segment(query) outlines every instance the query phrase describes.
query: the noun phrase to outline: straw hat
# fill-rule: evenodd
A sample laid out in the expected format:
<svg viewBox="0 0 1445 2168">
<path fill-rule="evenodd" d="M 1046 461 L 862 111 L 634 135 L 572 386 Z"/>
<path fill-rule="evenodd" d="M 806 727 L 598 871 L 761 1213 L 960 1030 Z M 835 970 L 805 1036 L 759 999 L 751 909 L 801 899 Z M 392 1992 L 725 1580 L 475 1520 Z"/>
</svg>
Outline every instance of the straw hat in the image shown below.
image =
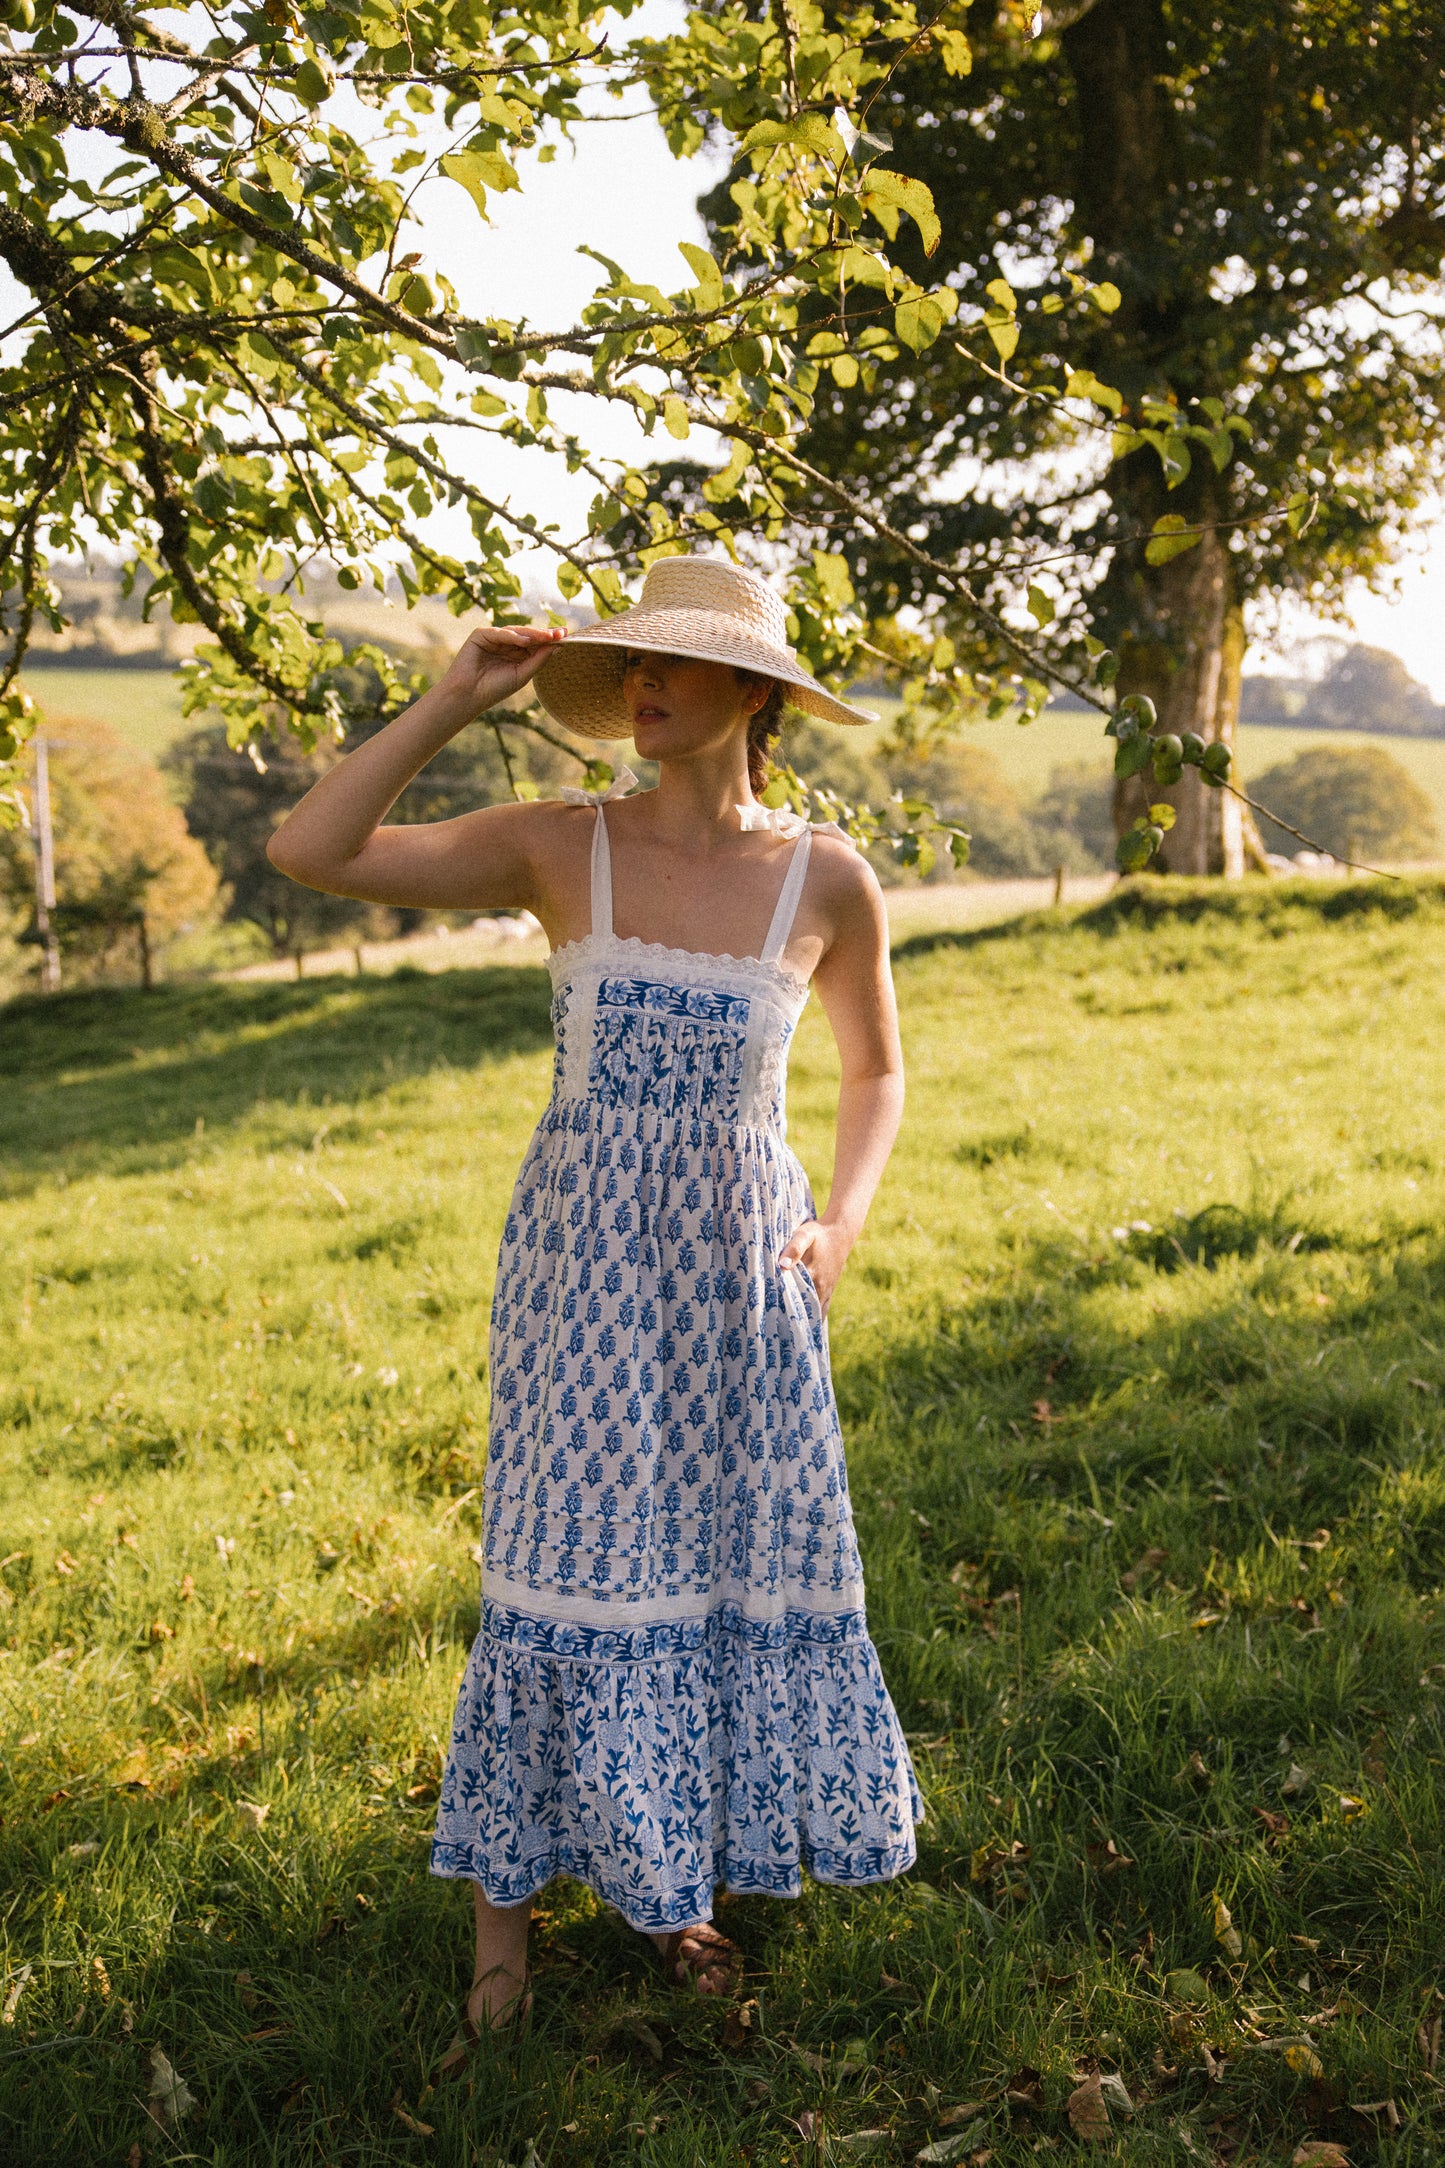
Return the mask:
<svg viewBox="0 0 1445 2168">
<path fill-rule="evenodd" d="M 622 692 L 620 649 L 666 653 L 734 665 L 783 684 L 792 705 L 826 720 L 848 724 L 874 722 L 878 718 L 829 694 L 812 678 L 787 643 L 787 615 L 782 601 L 761 577 L 724 559 L 683 556 L 659 560 L 648 570 L 639 603 L 618 615 L 572 634 L 548 654 L 533 680 L 543 706 L 554 719 L 584 737 L 630 738 L 633 724 Z"/>
</svg>

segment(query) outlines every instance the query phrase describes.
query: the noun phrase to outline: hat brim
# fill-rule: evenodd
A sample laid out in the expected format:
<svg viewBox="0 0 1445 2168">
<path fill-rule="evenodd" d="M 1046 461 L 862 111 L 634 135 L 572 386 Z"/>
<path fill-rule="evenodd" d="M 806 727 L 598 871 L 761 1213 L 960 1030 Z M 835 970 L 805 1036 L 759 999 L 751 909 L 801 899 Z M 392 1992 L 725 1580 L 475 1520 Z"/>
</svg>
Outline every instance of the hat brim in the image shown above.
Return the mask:
<svg viewBox="0 0 1445 2168">
<path fill-rule="evenodd" d="M 642 650 L 722 663 L 769 678 L 784 687 L 790 704 L 820 719 L 846 725 L 875 724 L 880 718 L 827 692 L 789 651 L 748 636 L 744 629 L 717 623 L 718 612 L 675 609 L 654 611 L 628 611 L 600 625 L 572 633 L 548 654 L 532 682 L 543 707 L 558 723 L 584 737 L 631 739 L 634 725 L 622 692 L 617 650 Z"/>
</svg>

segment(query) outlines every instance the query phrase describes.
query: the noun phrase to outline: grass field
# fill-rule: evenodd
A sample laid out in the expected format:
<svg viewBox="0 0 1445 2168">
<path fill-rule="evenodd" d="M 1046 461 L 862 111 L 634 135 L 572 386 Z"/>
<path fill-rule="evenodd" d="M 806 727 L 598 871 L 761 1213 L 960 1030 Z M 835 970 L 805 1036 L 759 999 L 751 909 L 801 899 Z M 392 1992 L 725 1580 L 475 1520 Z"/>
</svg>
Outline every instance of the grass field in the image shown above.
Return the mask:
<svg viewBox="0 0 1445 2168">
<path fill-rule="evenodd" d="M 30 2167 L 126 2162 L 677 2168 L 992 2158 L 999 2168 L 1087 2148 L 1070 2121 L 1105 2103 L 1095 2151 L 1133 2164 L 1288 2163 L 1307 2140 L 1410 2166 L 1443 2158 L 1445 1383 L 1445 888 L 1279 887 L 1211 896 L 1137 883 L 1092 913 L 907 943 L 897 957 L 912 1088 L 901 1146 L 834 1311 L 834 1352 L 875 1633 L 930 1803 L 917 1875 L 886 1889 L 729 1904 L 722 1919 L 748 1958 L 742 2003 L 728 2010 L 668 1992 L 639 1942 L 570 1884 L 541 1903 L 532 2027 L 477 2056 L 470 2085 L 429 2089 L 470 1973 L 465 1898 L 426 1876 L 426 1841 L 453 1695 L 474 1625 L 486 1314 L 495 1244 L 514 1166 L 548 1088 L 546 981 L 535 967 L 28 999 L 0 1021 L 4 1218 L 0 1601 L 0 2158 Z M 832 1056 L 811 1013 L 794 1060 L 794 1140 L 825 1181 Z M 173 2131 L 146 2114 L 159 2050 L 194 2100 Z"/>
<path fill-rule="evenodd" d="M 62 727 L 65 716 L 108 722 L 138 750 L 154 760 L 190 726 L 181 713 L 179 678 L 166 670 L 110 670 L 47 668 L 28 672 L 23 682 L 50 728 Z"/>
</svg>

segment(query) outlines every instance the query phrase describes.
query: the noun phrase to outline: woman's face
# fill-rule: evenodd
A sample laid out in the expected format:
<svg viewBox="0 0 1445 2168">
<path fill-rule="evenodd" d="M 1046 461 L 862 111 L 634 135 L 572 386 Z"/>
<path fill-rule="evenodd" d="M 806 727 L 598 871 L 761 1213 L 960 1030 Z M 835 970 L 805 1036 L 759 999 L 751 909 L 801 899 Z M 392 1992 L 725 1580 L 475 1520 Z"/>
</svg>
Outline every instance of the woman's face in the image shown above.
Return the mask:
<svg viewBox="0 0 1445 2168">
<path fill-rule="evenodd" d="M 739 674 L 731 665 L 647 651 L 628 650 L 624 662 L 623 691 L 632 723 L 633 741 L 640 756 L 655 760 L 685 758 L 722 747 L 732 737 L 744 737 L 752 716 L 768 697 L 768 681 Z"/>
</svg>

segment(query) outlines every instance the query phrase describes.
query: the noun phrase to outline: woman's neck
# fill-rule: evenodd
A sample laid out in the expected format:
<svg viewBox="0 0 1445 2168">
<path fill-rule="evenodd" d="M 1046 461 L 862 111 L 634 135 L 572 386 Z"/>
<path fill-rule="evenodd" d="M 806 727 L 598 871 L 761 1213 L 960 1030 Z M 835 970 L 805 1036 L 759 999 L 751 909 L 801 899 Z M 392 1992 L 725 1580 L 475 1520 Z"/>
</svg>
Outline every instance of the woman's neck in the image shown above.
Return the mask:
<svg viewBox="0 0 1445 2168">
<path fill-rule="evenodd" d="M 658 788 L 651 795 L 651 824 L 659 841 L 697 846 L 737 832 L 736 808 L 755 803 L 748 775 L 745 746 L 736 750 L 731 745 L 718 751 L 660 762 Z"/>
</svg>

